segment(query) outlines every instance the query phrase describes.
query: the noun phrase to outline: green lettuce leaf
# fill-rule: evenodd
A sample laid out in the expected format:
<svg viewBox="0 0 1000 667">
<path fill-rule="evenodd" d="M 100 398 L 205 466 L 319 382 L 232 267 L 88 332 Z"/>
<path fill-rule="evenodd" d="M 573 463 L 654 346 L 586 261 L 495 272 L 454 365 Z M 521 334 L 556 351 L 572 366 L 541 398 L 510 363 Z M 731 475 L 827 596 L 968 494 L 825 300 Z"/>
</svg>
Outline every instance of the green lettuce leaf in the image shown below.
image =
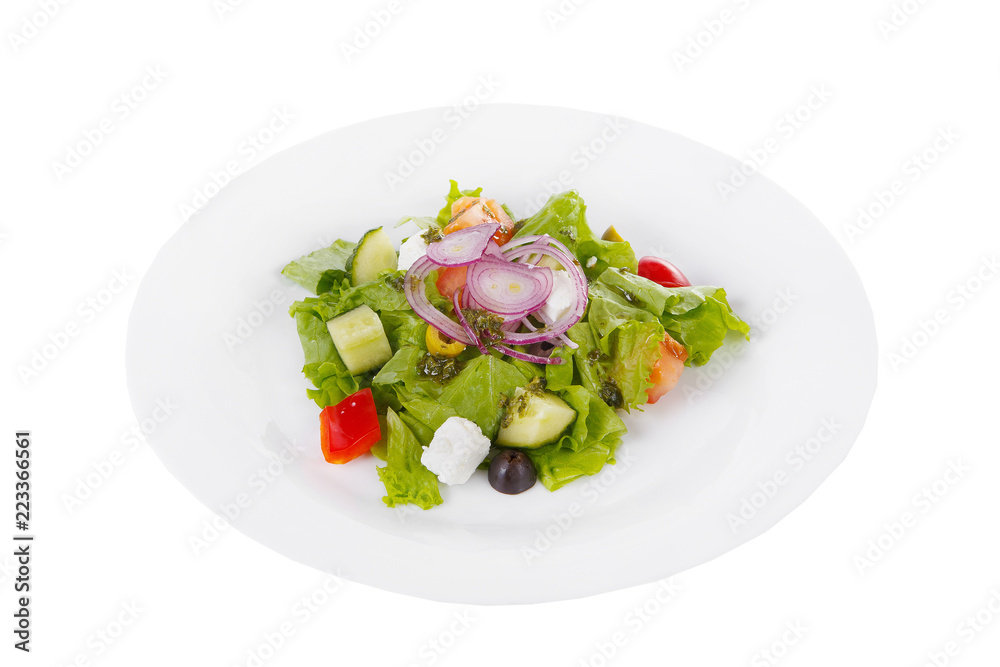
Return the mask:
<svg viewBox="0 0 1000 667">
<path fill-rule="evenodd" d="M 401 279 L 404 273 L 387 271 L 381 274 L 378 279 L 356 286 L 351 286 L 347 281 L 343 281 L 326 292 L 314 297 L 310 297 L 293 303 L 289 311 L 293 315 L 298 312 L 309 312 L 320 318 L 325 322 L 362 305 L 367 305 L 380 314 L 386 311 L 408 311 L 412 313 L 401 286 Z"/>
<path fill-rule="evenodd" d="M 508 358 L 505 362 L 517 369 L 521 373 L 525 380 L 529 382 L 536 377 L 545 377 L 547 366 L 530 362 L 523 361 L 515 358 Z M 515 349 L 525 350 L 526 346 L 515 346 Z"/>
<path fill-rule="evenodd" d="M 425 347 L 425 343 L 427 325 L 413 310 L 382 310 L 379 315 L 392 350 L 398 350 L 406 346 Z"/>
<path fill-rule="evenodd" d="M 395 351 L 406 345 L 422 345 L 426 325 L 409 307 L 404 294 L 395 287 L 395 279 L 400 272 L 386 272 L 378 279 L 353 288 L 345 279 L 316 297 L 308 297 L 292 304 L 289 311 L 295 320 L 305 359 L 302 372 L 316 388 L 307 390 L 307 395 L 321 407 L 334 405 L 359 389 L 371 386 L 371 373 L 353 378 L 336 350 L 326 325 L 327 321 L 364 304 L 379 313 L 391 346 Z M 376 401 L 382 409 L 387 405 L 399 405 L 382 393 L 376 393 Z"/>
<path fill-rule="evenodd" d="M 550 391 L 556 392 L 574 384 L 574 358 L 575 354 L 573 349 L 566 346 L 561 346 L 553 349 L 550 355 L 551 357 L 564 359 L 566 363 L 558 364 L 550 364 L 545 366 L 544 375 L 546 382 L 546 388 Z"/>
<path fill-rule="evenodd" d="M 631 321 L 645 322 L 658 321 L 673 338 L 686 347 L 689 357 L 687 365 L 704 365 L 723 343 L 729 330 L 739 332 L 749 339 L 750 326 L 733 313 L 722 288 L 707 286 L 665 288 L 635 274 L 608 269 L 590 287 L 590 303 L 587 320 L 599 340 Z"/>
<path fill-rule="evenodd" d="M 338 239 L 334 244 L 327 248 L 323 248 L 290 263 L 280 272 L 314 294 L 321 294 L 329 290 L 347 277 L 345 266 L 348 259 L 358 244 Z"/>
<path fill-rule="evenodd" d="M 432 398 L 425 386 L 411 379 L 409 386 L 417 388 L 412 391 L 407 391 L 407 377 L 399 371 L 393 370 L 393 375 L 379 378 L 380 383 L 390 376 L 403 384 L 394 384 L 402 405 L 408 414 L 433 430 L 439 428 L 449 417 L 460 416 L 476 423 L 487 438 L 494 439 L 503 415 L 504 404 L 516 388 L 525 386 L 528 381 L 524 373 L 515 366 L 491 355 L 480 355 L 469 360 L 457 376 L 445 384 L 439 395 Z"/>
<path fill-rule="evenodd" d="M 658 322 L 643 322 L 631 321 L 613 330 L 608 337 L 601 340 L 598 345 L 606 345 L 608 360 L 602 364 L 606 372 L 606 378 L 615 384 L 622 394 L 623 407 L 628 411 L 639 406 L 645 405 L 648 401 L 647 389 L 654 385 L 649 380 L 654 365 L 662 356 L 660 345 L 664 338 L 664 327 Z"/>
<path fill-rule="evenodd" d="M 437 430 L 448 418 L 460 416 L 452 406 L 443 404 L 433 399 L 414 394 L 407 397 L 400 401 L 404 409 L 402 413 L 417 421 L 432 432 Z"/>
<path fill-rule="evenodd" d="M 402 407 L 404 401 L 420 398 L 437 399 L 445 389 L 442 385 L 420 374 L 417 367 L 427 352 L 424 348 L 413 345 L 407 345 L 400 348 L 394 355 L 378 372 L 372 380 L 372 388 L 385 403 L 398 409 Z M 381 391 L 387 392 L 384 396 Z"/>
<path fill-rule="evenodd" d="M 464 369 L 448 383 L 439 398 L 441 403 L 453 409 L 459 415 L 476 423 L 488 439 L 494 440 L 503 415 L 505 399 L 510 397 L 516 388 L 525 386 L 527 381 L 524 375 L 514 366 L 491 355 L 481 355 L 469 361 Z"/>
<path fill-rule="evenodd" d="M 402 218 L 396 223 L 395 227 L 398 228 L 406 224 L 411 222 L 416 225 L 419 229 L 424 230 L 441 227 L 438 223 L 438 219 L 434 217 L 407 216 Z"/>
<path fill-rule="evenodd" d="M 308 312 L 302 311 L 294 314 L 301 345 L 303 349 L 305 363 L 301 372 L 313 383 L 315 389 L 307 389 L 307 395 L 321 407 L 334 405 L 363 387 L 365 382 L 352 376 L 338 354 L 329 333 L 325 321 Z"/>
<path fill-rule="evenodd" d="M 386 489 L 387 495 L 383 497 L 383 502 L 390 507 L 406 504 L 414 504 L 425 510 L 442 503 L 437 477 L 421 464 L 422 446 L 417 436 L 396 412 L 390 409 L 387 413 L 386 420 L 388 433 L 386 447 L 386 466 L 377 467 L 377 472 Z"/>
<path fill-rule="evenodd" d="M 633 271 L 637 270 L 637 260 L 631 246 L 626 242 L 603 241 L 593 233 L 586 220 L 586 204 L 576 191 L 569 191 L 552 196 L 539 211 L 525 221 L 514 237 L 548 234 L 565 245 L 579 260 L 589 280 L 593 280 L 609 267 L 622 267 Z"/>
<path fill-rule="evenodd" d="M 721 288 L 703 288 L 701 304 L 693 308 L 688 308 L 684 298 L 679 296 L 677 302 L 669 303 L 660 320 L 673 338 L 685 346 L 689 355 L 688 364 L 703 365 L 709 361 L 712 355 L 723 343 L 729 331 L 736 331 L 743 335 L 746 340 L 750 340 L 750 326 L 734 314 L 727 300 L 725 290 Z"/>
<path fill-rule="evenodd" d="M 596 239 L 586 220 L 586 204 L 576 191 L 569 191 L 560 194 L 552 195 L 543 207 L 530 217 L 524 220 L 522 226 L 514 236 L 519 237 L 547 234 L 566 245 L 574 253 L 581 242 Z"/>
<path fill-rule="evenodd" d="M 429 446 L 434 436 L 434 430 L 422 423 L 405 412 L 400 412 L 398 415 L 410 429 L 422 447 Z"/>
<path fill-rule="evenodd" d="M 558 350 L 559 355 L 571 355 L 575 373 L 573 383 L 582 385 L 594 395 L 599 395 L 603 379 L 603 368 L 600 364 L 600 351 L 593 331 L 585 320 L 573 326 L 567 333 L 568 337 L 579 346 L 571 353 L 563 349 Z"/>
<path fill-rule="evenodd" d="M 656 319 L 646 322 L 624 320 L 604 337 L 598 339 L 588 322 L 578 323 L 567 332 L 567 336 L 579 346 L 574 350 L 567 347 L 556 348 L 552 354 L 569 360 L 571 364 L 547 366 L 546 373 L 548 389 L 556 391 L 572 384 L 579 384 L 595 396 L 603 396 L 609 382 L 620 391 L 623 408 L 627 411 L 646 404 L 649 400 L 645 390 L 652 386 L 648 379 L 656 362 L 661 356 L 660 343 L 664 338 L 664 329 Z"/>
<path fill-rule="evenodd" d="M 635 272 L 638 267 L 638 261 L 633 250 L 628 242 L 621 242 L 607 241 L 595 238 L 581 241 L 576 250 L 576 255 L 581 262 L 588 280 L 593 280 L 609 268 L 624 268 Z"/>
<path fill-rule="evenodd" d="M 437 222 L 439 227 L 443 227 L 447 225 L 452 217 L 451 208 L 455 201 L 465 196 L 477 197 L 481 196 L 482 188 L 480 187 L 473 190 L 459 190 L 457 181 L 450 180 L 450 190 L 446 197 L 446 203 L 437 216 Z"/>
</svg>

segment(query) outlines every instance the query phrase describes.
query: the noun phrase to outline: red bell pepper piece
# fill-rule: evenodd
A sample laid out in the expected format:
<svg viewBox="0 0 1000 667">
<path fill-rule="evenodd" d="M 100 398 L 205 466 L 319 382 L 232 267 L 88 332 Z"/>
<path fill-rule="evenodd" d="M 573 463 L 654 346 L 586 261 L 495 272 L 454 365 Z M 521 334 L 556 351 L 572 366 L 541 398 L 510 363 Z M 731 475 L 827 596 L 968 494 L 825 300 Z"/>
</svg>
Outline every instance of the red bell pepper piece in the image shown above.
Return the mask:
<svg viewBox="0 0 1000 667">
<path fill-rule="evenodd" d="M 346 463 L 369 451 L 373 445 L 381 439 L 381 431 L 371 388 L 365 388 L 351 395 L 336 405 L 324 408 L 320 416 L 321 446 L 324 457 L 328 463 L 341 464 Z"/>
</svg>

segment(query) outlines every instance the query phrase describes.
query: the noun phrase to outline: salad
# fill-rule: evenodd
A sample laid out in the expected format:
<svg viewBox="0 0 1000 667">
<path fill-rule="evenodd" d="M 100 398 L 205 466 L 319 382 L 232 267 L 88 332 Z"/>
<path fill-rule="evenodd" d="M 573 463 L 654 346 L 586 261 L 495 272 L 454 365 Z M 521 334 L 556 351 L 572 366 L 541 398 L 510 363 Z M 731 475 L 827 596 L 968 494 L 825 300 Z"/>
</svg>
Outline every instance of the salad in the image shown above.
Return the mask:
<svg viewBox="0 0 1000 667">
<path fill-rule="evenodd" d="M 314 294 L 291 305 L 305 359 L 303 373 L 313 386 L 306 393 L 320 408 L 320 444 L 326 462 L 345 465 L 369 452 L 384 464 L 375 466 L 389 507 L 410 503 L 426 510 L 442 502 L 441 487 L 467 483 L 481 469 L 494 489 L 507 494 L 521 493 L 539 481 L 551 491 L 611 464 L 627 429 L 619 415 L 655 402 L 676 385 L 685 366 L 705 364 L 733 330 L 749 338 L 750 326 L 734 314 L 721 287 L 693 286 L 677 268 L 657 257 L 640 258 L 612 226 L 600 238 L 588 226 L 584 201 L 575 190 L 555 195 L 533 216 L 518 221 L 507 207 L 482 196 L 482 188 L 462 191 L 453 180 L 445 205 L 435 217 L 406 217 L 398 223 L 416 229 L 397 249 L 383 227 L 368 231 L 357 243 L 343 240 L 289 263 L 281 273 Z"/>
</svg>

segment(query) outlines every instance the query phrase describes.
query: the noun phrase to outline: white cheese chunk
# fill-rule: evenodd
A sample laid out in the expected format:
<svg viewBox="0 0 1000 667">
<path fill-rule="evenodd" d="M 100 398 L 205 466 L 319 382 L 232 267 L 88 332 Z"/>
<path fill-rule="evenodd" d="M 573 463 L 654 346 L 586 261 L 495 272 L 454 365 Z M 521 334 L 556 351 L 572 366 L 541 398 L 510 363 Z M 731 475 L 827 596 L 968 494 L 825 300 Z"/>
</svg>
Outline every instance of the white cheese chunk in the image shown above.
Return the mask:
<svg viewBox="0 0 1000 667">
<path fill-rule="evenodd" d="M 490 447 L 490 440 L 484 436 L 479 427 L 473 422 L 461 417 L 450 417 L 436 431 L 430 444 L 424 448 L 420 463 L 437 476 L 440 482 L 450 485 L 461 484 L 467 481 L 487 455 Z"/>
<path fill-rule="evenodd" d="M 558 270 L 553 272 L 554 280 L 552 291 L 548 299 L 539 311 L 549 322 L 554 322 L 566 315 L 576 302 L 576 285 L 566 270 Z"/>
<path fill-rule="evenodd" d="M 397 270 L 407 271 L 412 265 L 426 254 L 428 245 L 420 233 L 410 237 L 400 245 Z"/>
</svg>

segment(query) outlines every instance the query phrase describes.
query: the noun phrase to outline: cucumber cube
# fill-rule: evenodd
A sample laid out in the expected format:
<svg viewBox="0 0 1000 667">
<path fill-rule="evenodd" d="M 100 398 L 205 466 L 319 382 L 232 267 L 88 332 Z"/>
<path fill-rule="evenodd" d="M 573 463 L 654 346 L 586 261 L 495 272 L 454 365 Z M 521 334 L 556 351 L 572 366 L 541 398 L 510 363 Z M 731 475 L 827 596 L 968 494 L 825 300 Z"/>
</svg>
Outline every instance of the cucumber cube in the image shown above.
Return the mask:
<svg viewBox="0 0 1000 667">
<path fill-rule="evenodd" d="M 577 416 L 576 411 L 554 393 L 546 392 L 526 395 L 522 388 L 515 389 L 513 406 L 517 405 L 524 398 L 528 399 L 526 405 L 511 414 L 509 422 L 506 426 L 501 426 L 495 444 L 508 447 L 531 449 L 556 441 Z"/>
<path fill-rule="evenodd" d="M 368 305 L 362 305 L 327 322 L 327 326 L 337 351 L 352 375 L 358 375 L 383 366 L 392 356 L 392 352 L 382 324 L 377 314 Z"/>
</svg>

